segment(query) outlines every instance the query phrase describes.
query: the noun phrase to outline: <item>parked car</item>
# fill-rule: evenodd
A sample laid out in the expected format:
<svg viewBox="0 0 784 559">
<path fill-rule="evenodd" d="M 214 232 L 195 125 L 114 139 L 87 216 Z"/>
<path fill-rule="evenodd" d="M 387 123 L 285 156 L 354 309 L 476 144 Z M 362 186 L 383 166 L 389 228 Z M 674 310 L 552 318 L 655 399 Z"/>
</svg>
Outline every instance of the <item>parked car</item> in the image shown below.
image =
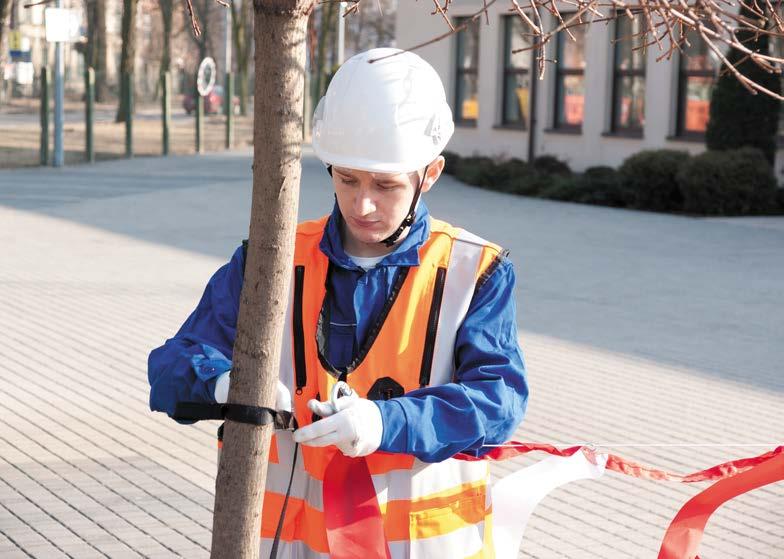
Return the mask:
<svg viewBox="0 0 784 559">
<path fill-rule="evenodd" d="M 224 98 L 224 90 L 222 86 L 216 85 L 210 93 L 210 94 L 204 97 L 204 106 L 205 114 L 215 114 L 223 112 Z M 183 98 L 183 107 L 188 115 L 196 110 L 196 99 L 194 93 L 186 93 Z M 240 113 L 240 102 L 238 96 L 233 96 L 233 109 L 235 115 Z"/>
</svg>

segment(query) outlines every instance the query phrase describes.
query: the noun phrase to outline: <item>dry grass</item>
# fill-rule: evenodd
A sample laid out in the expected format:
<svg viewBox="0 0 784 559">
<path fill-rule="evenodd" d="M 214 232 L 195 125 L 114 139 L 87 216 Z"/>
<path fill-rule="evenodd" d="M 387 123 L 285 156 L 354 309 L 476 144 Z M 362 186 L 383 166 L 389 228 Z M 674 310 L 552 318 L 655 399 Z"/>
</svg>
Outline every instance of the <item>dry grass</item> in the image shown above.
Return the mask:
<svg viewBox="0 0 784 559">
<path fill-rule="evenodd" d="M 0 115 L 0 168 L 11 168 L 39 166 L 40 127 L 37 118 L 22 123 L 5 121 Z M 98 122 L 94 126 L 94 140 L 96 161 L 125 157 L 125 127 L 124 123 Z M 162 152 L 162 124 L 160 119 L 146 114 L 144 118 L 137 117 L 133 123 L 133 140 L 134 156 L 160 156 Z M 170 130 L 170 154 L 195 154 L 195 117 L 180 117 L 172 119 Z M 83 122 L 65 123 L 64 130 L 64 141 L 65 161 L 67 165 L 85 163 L 85 127 Z M 221 115 L 210 115 L 205 118 L 204 129 L 204 151 L 220 151 L 224 149 L 225 117 Z M 234 148 L 252 145 L 252 116 L 235 116 L 234 121 Z M 4 107 L 6 114 L 25 112 L 35 116 L 37 107 L 17 104 L 13 107 Z M 51 164 L 53 148 L 52 120 L 50 116 L 49 160 Z"/>
</svg>

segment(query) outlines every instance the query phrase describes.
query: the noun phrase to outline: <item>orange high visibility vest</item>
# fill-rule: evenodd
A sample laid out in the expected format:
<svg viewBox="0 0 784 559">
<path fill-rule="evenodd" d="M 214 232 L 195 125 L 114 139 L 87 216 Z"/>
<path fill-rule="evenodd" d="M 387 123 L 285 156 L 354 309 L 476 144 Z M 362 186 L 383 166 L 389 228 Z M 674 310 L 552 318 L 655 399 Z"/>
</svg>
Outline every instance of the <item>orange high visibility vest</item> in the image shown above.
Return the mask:
<svg viewBox="0 0 784 559">
<path fill-rule="evenodd" d="M 401 268 L 391 296 L 344 378 L 360 396 L 374 399 L 395 397 L 423 386 L 442 384 L 453 381 L 455 335 L 466 314 L 479 277 L 489 272 L 501 252 L 501 248 L 439 220 L 431 219 L 431 235 L 420 249 L 420 266 Z M 424 463 L 410 455 L 377 452 L 366 457 L 384 520 L 385 534 L 393 558 L 494 557 L 491 533 L 491 510 L 487 462 L 448 459 L 439 463 Z M 313 417 L 306 404 L 309 399 L 327 399 L 340 374 L 323 359 L 325 334 L 329 321 L 324 303 L 330 261 L 319 249 L 327 218 L 300 224 L 297 231 L 291 296 L 286 317 L 286 331 L 292 335 L 282 346 L 280 379 L 292 392 L 294 413 L 300 426 L 311 424 Z M 278 558 L 329 558 L 329 553 L 323 512 L 322 483 L 326 466 L 337 449 L 301 446 L 281 533 Z M 294 447 L 290 432 L 277 432 L 273 439 L 262 514 L 261 557 L 268 556 L 290 479 Z M 351 480 L 346 480 L 346 491 L 351 491 Z"/>
</svg>

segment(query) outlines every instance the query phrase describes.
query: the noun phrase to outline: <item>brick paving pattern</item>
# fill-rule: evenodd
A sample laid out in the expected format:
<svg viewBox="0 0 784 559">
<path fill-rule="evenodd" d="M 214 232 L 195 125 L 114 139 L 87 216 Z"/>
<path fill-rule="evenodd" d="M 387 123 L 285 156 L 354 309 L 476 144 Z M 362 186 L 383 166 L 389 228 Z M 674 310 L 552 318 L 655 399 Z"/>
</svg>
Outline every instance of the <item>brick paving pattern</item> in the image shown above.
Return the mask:
<svg viewBox="0 0 784 559">
<path fill-rule="evenodd" d="M 196 158 L 140 159 L 61 169 L 32 169 L 0 172 L 0 410 L 0 558 L 209 557 L 215 462 L 214 422 L 182 427 L 147 408 L 146 355 L 177 329 L 194 306 L 208 278 L 246 235 L 250 194 L 250 158 L 247 152 Z M 556 203 L 509 196 L 466 187 L 446 176 L 428 198 L 432 213 L 509 247 L 518 272 L 518 320 L 533 391 L 528 414 L 516 437 L 521 440 L 561 443 L 773 443 L 784 440 L 783 309 L 784 231 L 781 220 L 703 220 Z M 670 519 L 698 487 L 634 480 L 610 473 L 600 480 L 574 483 L 554 491 L 537 509 L 527 529 L 520 557 L 654 557 Z M 701 557 L 784 557 L 784 485 L 777 484 L 738 498 L 720 509 L 708 524 Z M 654 466 L 685 472 L 769 450 L 765 447 L 613 447 L 609 450 Z M 300 217 L 320 216 L 331 203 L 330 185 L 317 160 L 305 157 Z M 495 466 L 497 476 L 533 461 L 532 457 Z"/>
</svg>

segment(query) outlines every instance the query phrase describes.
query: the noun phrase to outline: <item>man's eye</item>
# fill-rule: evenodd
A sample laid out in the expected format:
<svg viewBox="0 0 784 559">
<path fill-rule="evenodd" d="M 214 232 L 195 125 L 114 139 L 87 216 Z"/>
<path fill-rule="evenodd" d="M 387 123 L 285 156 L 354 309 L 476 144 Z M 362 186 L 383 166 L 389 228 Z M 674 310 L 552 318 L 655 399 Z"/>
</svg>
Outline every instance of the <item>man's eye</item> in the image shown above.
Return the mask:
<svg viewBox="0 0 784 559">
<path fill-rule="evenodd" d="M 356 181 L 352 179 L 343 178 L 341 177 L 340 179 L 343 184 L 348 185 L 352 185 L 356 183 Z"/>
</svg>

